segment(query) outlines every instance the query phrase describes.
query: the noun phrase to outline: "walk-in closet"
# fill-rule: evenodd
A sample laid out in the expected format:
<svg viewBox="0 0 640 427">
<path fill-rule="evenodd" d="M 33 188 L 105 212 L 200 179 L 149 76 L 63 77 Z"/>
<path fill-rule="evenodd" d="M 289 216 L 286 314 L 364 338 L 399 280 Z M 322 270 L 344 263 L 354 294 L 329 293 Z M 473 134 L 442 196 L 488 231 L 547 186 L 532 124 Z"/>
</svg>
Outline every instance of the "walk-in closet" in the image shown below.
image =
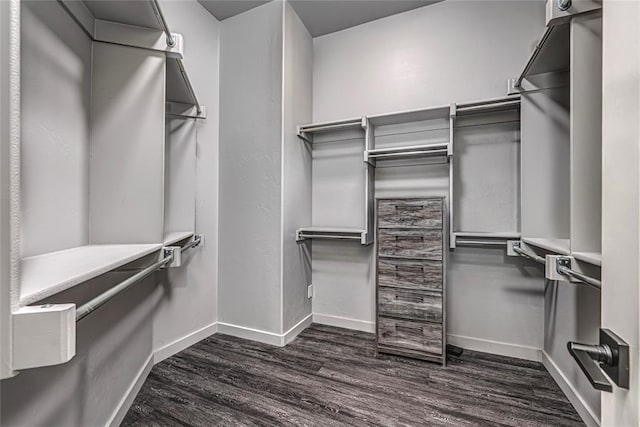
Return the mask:
<svg viewBox="0 0 640 427">
<path fill-rule="evenodd" d="M 640 0 L 336 0 L 0 0 L 0 424 L 7 427 L 304 425 L 451 426 L 639 426 L 640 418 Z"/>
</svg>

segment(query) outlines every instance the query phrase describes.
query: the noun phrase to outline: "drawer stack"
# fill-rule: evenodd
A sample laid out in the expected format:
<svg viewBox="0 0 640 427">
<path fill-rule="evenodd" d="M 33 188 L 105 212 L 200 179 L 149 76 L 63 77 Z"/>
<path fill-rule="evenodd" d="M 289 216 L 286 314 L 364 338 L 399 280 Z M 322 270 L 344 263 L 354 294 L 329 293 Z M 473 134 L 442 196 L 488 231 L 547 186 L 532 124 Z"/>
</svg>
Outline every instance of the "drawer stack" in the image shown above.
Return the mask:
<svg viewBox="0 0 640 427">
<path fill-rule="evenodd" d="M 377 215 L 377 351 L 439 362 L 445 364 L 446 333 L 445 328 L 444 297 L 445 293 L 444 280 L 444 203 L 442 198 L 378 199 Z"/>
</svg>

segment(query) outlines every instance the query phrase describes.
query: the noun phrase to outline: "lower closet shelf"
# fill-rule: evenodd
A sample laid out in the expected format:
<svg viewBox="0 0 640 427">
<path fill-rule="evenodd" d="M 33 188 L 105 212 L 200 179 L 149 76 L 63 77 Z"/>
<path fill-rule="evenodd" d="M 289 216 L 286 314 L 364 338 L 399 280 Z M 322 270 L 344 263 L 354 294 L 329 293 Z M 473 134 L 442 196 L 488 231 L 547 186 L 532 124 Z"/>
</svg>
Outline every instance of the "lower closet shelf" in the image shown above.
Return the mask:
<svg viewBox="0 0 640 427">
<path fill-rule="evenodd" d="M 163 244 L 115 244 L 111 245 L 87 245 L 25 258 L 21 259 L 20 304 L 27 305 L 36 302 L 77 285 L 161 249 Z"/>
</svg>

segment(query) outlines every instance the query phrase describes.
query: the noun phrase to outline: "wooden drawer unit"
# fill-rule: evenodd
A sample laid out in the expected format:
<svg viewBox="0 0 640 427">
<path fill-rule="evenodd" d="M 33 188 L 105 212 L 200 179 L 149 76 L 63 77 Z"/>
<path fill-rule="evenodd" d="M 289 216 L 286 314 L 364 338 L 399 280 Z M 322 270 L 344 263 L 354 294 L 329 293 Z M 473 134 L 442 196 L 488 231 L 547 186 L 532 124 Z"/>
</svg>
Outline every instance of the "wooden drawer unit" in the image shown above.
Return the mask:
<svg viewBox="0 0 640 427">
<path fill-rule="evenodd" d="M 441 261 L 443 252 L 443 235 L 442 230 L 424 229 L 385 229 L 378 229 L 378 252 L 379 256 L 391 256 L 414 258 L 421 258 Z"/>
<path fill-rule="evenodd" d="M 413 291 L 397 288 L 378 287 L 378 315 L 404 319 L 425 321 L 442 323 L 442 292 Z"/>
<path fill-rule="evenodd" d="M 438 362 L 445 364 L 446 332 L 446 305 L 444 233 L 444 204 L 442 198 L 408 199 L 378 199 L 377 225 L 377 353 L 388 353 Z"/>
<path fill-rule="evenodd" d="M 407 289 L 420 290 L 442 291 L 443 278 L 442 261 L 419 260 L 378 257 L 378 285 L 386 287 L 398 287 Z"/>
<path fill-rule="evenodd" d="M 435 356 L 442 356 L 442 334 L 443 336 L 442 324 L 423 322 L 416 322 L 382 317 L 378 317 L 378 329 L 377 336 L 379 351 L 383 348 L 385 352 L 396 353 L 393 349 L 398 348 L 401 355 L 408 355 L 407 349 L 411 351 L 410 355 L 417 356 L 425 356 L 424 358 L 431 359 Z"/>
<path fill-rule="evenodd" d="M 412 227 L 435 228 L 441 229 L 443 225 L 443 216 L 442 218 L 443 204 L 442 199 L 380 199 L 378 205 L 378 228 L 393 228 Z"/>
</svg>

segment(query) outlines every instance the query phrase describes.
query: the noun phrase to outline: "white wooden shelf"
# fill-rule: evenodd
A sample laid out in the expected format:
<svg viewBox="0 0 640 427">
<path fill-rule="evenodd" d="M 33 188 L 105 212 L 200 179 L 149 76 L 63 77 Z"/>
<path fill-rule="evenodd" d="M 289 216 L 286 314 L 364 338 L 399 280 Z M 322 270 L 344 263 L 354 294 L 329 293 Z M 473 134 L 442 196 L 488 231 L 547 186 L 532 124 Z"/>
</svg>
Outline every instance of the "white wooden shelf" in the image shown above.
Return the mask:
<svg viewBox="0 0 640 427">
<path fill-rule="evenodd" d="M 172 245 L 176 243 L 191 237 L 196 233 L 193 231 L 180 231 L 178 232 L 169 232 L 165 234 L 163 241 L 165 246 Z"/>
<path fill-rule="evenodd" d="M 563 255 L 570 255 L 570 239 L 558 239 L 536 238 L 522 238 L 523 242 L 529 245 L 552 252 Z"/>
<path fill-rule="evenodd" d="M 572 255 L 574 258 L 580 261 L 586 262 L 593 265 L 601 266 L 602 257 L 601 253 L 593 252 L 573 252 Z"/>
<path fill-rule="evenodd" d="M 162 30 L 154 11 L 149 1 L 97 1 L 83 0 L 82 2 L 90 12 L 96 19 L 113 22 L 121 24 Z"/>
<path fill-rule="evenodd" d="M 427 121 L 437 119 L 448 119 L 450 114 L 451 108 L 450 104 L 445 106 L 442 106 L 424 109 L 403 111 L 371 116 L 367 116 L 370 124 L 377 127 L 409 123 Z"/>
<path fill-rule="evenodd" d="M 89 245 L 25 258 L 21 260 L 20 304 L 27 305 L 36 302 L 70 288 L 161 249 L 163 244 L 122 244 L 118 245 Z"/>
</svg>

